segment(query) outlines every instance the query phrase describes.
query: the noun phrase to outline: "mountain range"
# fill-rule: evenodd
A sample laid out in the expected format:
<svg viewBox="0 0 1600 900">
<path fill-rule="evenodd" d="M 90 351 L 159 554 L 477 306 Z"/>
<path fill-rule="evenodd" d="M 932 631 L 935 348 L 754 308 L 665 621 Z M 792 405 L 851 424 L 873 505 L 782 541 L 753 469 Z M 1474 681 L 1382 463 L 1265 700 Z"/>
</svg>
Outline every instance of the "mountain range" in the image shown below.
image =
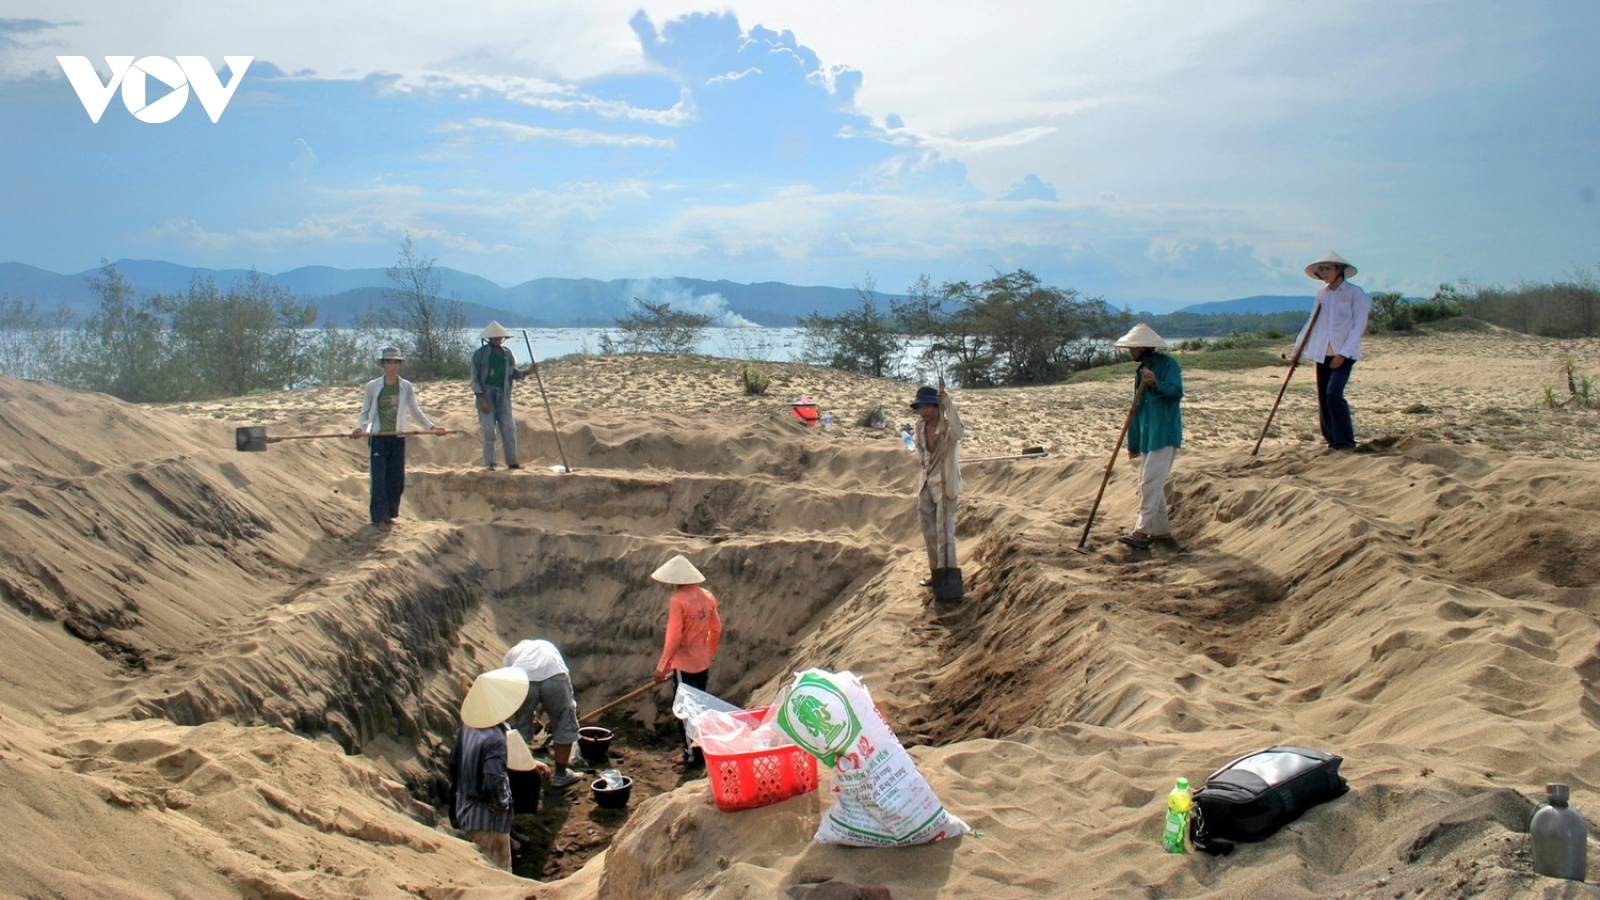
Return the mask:
<svg viewBox="0 0 1600 900">
<path fill-rule="evenodd" d="M 527 327 L 607 326 L 627 313 L 631 299 L 671 304 L 672 308 L 711 315 L 717 324 L 796 325 L 796 319 L 816 312 L 830 317 L 858 307 L 860 296 L 855 289 L 766 282 L 753 284 L 685 278 L 595 279 L 539 278 L 506 288 L 469 272 L 435 266 L 442 296 L 461 301 L 471 327 L 480 327 L 492 319 Z M 321 320 L 346 326 L 358 312 L 387 305 L 395 287 L 383 268 L 349 269 L 309 266 L 263 276 L 267 281 L 317 305 Z M 80 318 L 99 307 L 99 298 L 90 283 L 99 268 L 63 275 L 18 262 L 0 263 L 0 298 L 33 303 L 40 313 L 63 309 Z M 179 294 L 196 279 L 211 279 L 223 292 L 250 274 L 249 270 L 193 268 L 163 261 L 119 260 L 112 265 L 140 296 Z M 1258 296 L 1182 307 L 1176 311 L 1204 314 L 1251 312 L 1266 313 L 1309 308 L 1311 297 Z M 899 299 L 893 295 L 879 294 L 879 300 Z"/>
</svg>

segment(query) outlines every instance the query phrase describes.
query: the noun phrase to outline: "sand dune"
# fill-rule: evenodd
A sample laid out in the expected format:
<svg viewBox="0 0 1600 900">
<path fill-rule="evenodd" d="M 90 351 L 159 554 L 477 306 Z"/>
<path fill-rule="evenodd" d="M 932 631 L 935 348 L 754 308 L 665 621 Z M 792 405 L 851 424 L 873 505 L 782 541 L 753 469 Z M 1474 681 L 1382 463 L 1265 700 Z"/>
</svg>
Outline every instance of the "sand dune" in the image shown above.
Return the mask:
<svg viewBox="0 0 1600 900">
<path fill-rule="evenodd" d="M 1576 808 L 1596 815 L 1600 608 L 1600 413 L 1537 407 L 1567 352 L 1600 371 L 1600 342 L 1560 344 L 1507 336 L 1438 335 L 1374 339 L 1350 387 L 1363 453 L 1325 457 L 1311 440 L 1315 406 L 1300 376 L 1260 457 L 1247 455 L 1283 370 L 1188 371 L 1187 443 L 1171 481 L 1177 547 L 1137 554 L 1109 540 L 1132 516 L 1131 469 L 1118 465 L 1085 554 L 1074 551 L 1129 396 L 1125 383 L 960 392 L 972 456 L 1046 445 L 1049 458 L 969 464 L 960 520 L 968 599 L 944 609 L 913 586 L 922 562 L 912 508 L 915 468 L 895 435 L 845 424 L 879 401 L 901 420 L 909 386 L 776 363 L 769 397 L 743 397 L 733 362 L 607 357 L 545 367 L 571 475 L 548 470 L 560 457 L 533 391 L 520 396 L 525 472 L 481 471 L 475 434 L 413 440 L 404 517 L 389 534 L 367 528 L 360 441 L 283 442 L 258 455 L 233 450 L 234 424 L 266 424 L 273 435 L 346 430 L 355 414 L 352 388 L 153 408 L 0 378 L 0 817 L 10 824 L 0 883 L 13 896 L 779 897 L 786 888 L 829 881 L 886 885 L 894 897 L 1183 896 L 1519 896 L 1557 884 L 1532 877 L 1523 829 L 1546 780 L 1572 783 Z M 736 702 L 764 703 L 792 670 L 814 666 L 860 673 L 939 796 L 979 833 L 934 846 L 890 852 L 813 846 L 820 794 L 734 815 L 717 812 L 701 779 L 645 792 L 621 821 L 588 819 L 616 841 L 573 877 L 543 885 L 490 870 L 436 815 L 459 674 L 493 667 L 510 641 L 542 634 L 564 647 L 585 709 L 648 681 L 665 619 L 665 593 L 646 576 L 671 552 L 690 553 L 718 594 L 728 629 L 712 688 Z M 1270 839 L 1223 859 L 1161 854 L 1158 819 L 1172 776 L 1199 778 L 1235 755 L 1273 743 L 1299 743 L 1343 754 L 1352 791 Z M 428 384 L 421 402 L 448 427 L 476 429 L 461 385 Z M 631 704 L 613 724 L 643 740 L 667 722 L 663 698 Z M 794 423 L 786 405 L 803 391 L 836 412 L 832 435 Z"/>
</svg>

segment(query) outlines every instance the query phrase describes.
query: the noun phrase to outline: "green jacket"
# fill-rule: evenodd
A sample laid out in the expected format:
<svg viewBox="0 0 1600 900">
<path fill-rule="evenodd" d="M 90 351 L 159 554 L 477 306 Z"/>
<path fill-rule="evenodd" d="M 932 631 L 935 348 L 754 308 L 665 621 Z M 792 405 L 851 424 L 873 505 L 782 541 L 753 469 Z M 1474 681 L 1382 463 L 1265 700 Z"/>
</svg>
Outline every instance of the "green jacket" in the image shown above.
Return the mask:
<svg viewBox="0 0 1600 900">
<path fill-rule="evenodd" d="M 1143 380 L 1143 370 L 1147 368 L 1155 374 L 1155 384 L 1145 389 L 1133 416 L 1128 433 L 1128 449 L 1137 455 L 1170 446 L 1175 448 L 1182 446 L 1182 419 L 1180 403 L 1184 393 L 1180 365 L 1170 356 L 1159 351 L 1152 354 L 1135 373 L 1135 391 Z"/>
</svg>

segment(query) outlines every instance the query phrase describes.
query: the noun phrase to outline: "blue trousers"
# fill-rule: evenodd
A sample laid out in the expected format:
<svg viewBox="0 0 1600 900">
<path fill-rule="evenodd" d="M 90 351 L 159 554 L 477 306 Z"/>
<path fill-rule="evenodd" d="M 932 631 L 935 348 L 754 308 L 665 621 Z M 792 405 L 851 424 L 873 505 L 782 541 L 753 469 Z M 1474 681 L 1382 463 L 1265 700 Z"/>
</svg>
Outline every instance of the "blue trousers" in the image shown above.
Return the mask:
<svg viewBox="0 0 1600 900">
<path fill-rule="evenodd" d="M 1345 389 L 1356 361 L 1347 358 L 1342 366 L 1336 369 L 1331 366 L 1333 357 L 1329 356 L 1315 366 L 1320 430 L 1329 447 L 1338 450 L 1354 449 L 1356 445 L 1350 408 L 1344 397 Z"/>
<path fill-rule="evenodd" d="M 375 524 L 383 524 L 398 516 L 401 498 L 405 484 L 405 437 L 369 437 L 371 490 L 370 511 L 371 521 Z"/>
<path fill-rule="evenodd" d="M 511 406 L 511 396 L 509 390 L 496 387 L 487 387 L 484 396 L 490 406 L 490 413 L 479 412 L 480 429 L 482 433 L 483 459 L 485 467 L 496 463 L 496 441 L 497 431 L 504 448 L 505 463 L 509 466 L 519 465 L 516 427 Z"/>
</svg>

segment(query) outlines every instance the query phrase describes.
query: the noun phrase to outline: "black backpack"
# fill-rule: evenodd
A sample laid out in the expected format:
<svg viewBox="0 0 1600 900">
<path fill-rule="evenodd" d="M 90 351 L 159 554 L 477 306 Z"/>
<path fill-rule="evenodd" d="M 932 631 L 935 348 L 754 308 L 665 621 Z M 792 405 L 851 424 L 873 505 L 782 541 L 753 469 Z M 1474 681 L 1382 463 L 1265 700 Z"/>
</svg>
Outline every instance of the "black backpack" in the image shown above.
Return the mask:
<svg viewBox="0 0 1600 900">
<path fill-rule="evenodd" d="M 1232 841 L 1252 842 L 1263 840 L 1313 806 L 1336 798 L 1349 791 L 1346 781 L 1339 773 L 1342 757 L 1297 746 L 1276 745 L 1241 756 L 1216 770 L 1194 794 L 1191 838 L 1195 848 L 1221 856 L 1233 850 Z"/>
</svg>

